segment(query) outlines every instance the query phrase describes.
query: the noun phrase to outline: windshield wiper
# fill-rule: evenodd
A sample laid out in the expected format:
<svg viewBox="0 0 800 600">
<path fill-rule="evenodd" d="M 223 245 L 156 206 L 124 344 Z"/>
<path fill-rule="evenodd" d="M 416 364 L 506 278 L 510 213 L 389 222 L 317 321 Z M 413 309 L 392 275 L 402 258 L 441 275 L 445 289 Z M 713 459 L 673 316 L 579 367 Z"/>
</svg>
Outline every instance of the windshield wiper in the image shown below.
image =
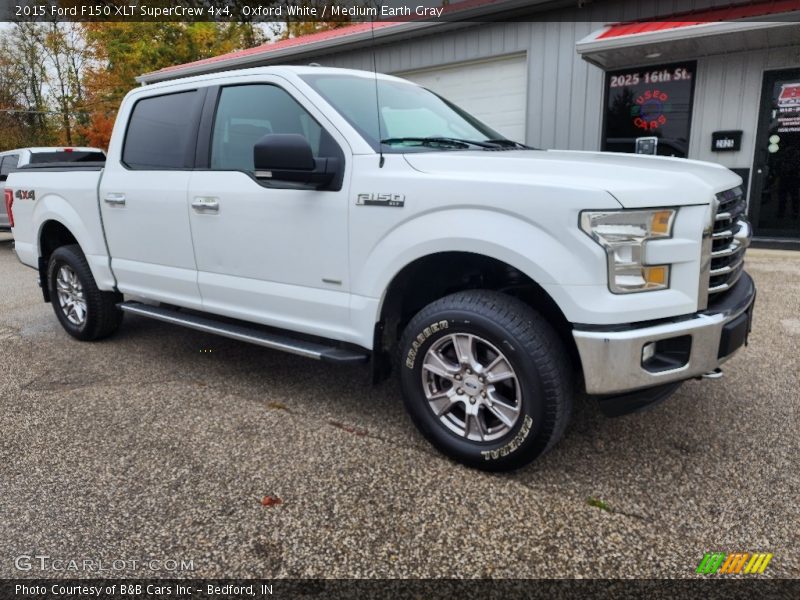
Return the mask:
<svg viewBox="0 0 800 600">
<path fill-rule="evenodd" d="M 488 139 L 483 142 L 494 144 L 506 148 L 515 148 L 520 149 L 535 150 L 536 148 L 511 140 L 507 139 Z"/>
<path fill-rule="evenodd" d="M 496 148 L 496 144 L 472 140 L 444 137 L 398 137 L 396 138 L 389 138 L 381 140 L 382 144 L 390 145 L 408 143 L 415 143 L 419 145 L 447 145 L 452 147 L 467 148 L 472 145 L 483 148 Z"/>
</svg>

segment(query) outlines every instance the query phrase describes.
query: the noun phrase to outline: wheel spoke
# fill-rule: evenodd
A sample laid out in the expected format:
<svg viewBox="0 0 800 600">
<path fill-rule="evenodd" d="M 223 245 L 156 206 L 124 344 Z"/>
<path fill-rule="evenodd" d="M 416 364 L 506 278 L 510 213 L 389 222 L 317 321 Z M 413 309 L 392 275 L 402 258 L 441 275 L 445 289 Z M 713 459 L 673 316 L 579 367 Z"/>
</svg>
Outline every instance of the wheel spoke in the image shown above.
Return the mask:
<svg viewBox="0 0 800 600">
<path fill-rule="evenodd" d="M 441 417 L 450 411 L 459 401 L 456 399 L 451 390 L 447 392 L 442 392 L 433 396 L 428 399 L 431 407 L 434 413 L 437 417 Z"/>
<path fill-rule="evenodd" d="M 463 434 L 465 438 L 469 439 L 473 428 L 473 423 L 475 423 L 475 417 L 469 413 L 466 412 L 464 422 L 464 430 Z"/>
<path fill-rule="evenodd" d="M 472 417 L 476 425 L 476 430 L 480 437 L 481 441 L 484 441 L 487 433 L 487 429 L 484 417 L 482 417 L 480 413 Z"/>
<path fill-rule="evenodd" d="M 474 354 L 474 336 L 467 334 L 455 334 L 453 337 L 453 343 L 456 354 L 460 364 L 465 366 L 474 367 L 476 362 Z"/>
<path fill-rule="evenodd" d="M 426 355 L 423 369 L 433 373 L 445 379 L 452 380 L 459 371 L 459 366 L 452 364 L 447 361 L 436 351 L 431 351 Z"/>
<path fill-rule="evenodd" d="M 491 403 L 486 405 L 487 409 L 508 427 L 512 427 L 519 415 L 520 410 L 518 406 L 514 406 L 499 398 L 493 390 L 489 395 Z"/>
<path fill-rule="evenodd" d="M 80 302 L 76 302 L 74 306 L 75 306 L 75 312 L 76 318 L 79 323 L 82 323 L 85 317 L 86 312 L 85 305 Z"/>
<path fill-rule="evenodd" d="M 506 359 L 501 355 L 498 356 L 486 369 L 486 378 L 489 383 L 494 383 L 516 377 L 511 366 Z"/>
</svg>

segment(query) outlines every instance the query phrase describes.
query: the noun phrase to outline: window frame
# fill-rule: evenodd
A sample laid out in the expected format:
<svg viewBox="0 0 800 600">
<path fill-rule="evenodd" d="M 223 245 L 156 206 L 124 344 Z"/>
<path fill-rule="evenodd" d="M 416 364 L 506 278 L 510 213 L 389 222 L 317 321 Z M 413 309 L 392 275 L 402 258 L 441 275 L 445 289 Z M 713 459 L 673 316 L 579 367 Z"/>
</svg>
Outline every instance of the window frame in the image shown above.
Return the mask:
<svg viewBox="0 0 800 600">
<path fill-rule="evenodd" d="M 314 187 L 310 186 L 256 178 L 254 172 L 238 169 L 221 169 L 211 167 L 211 157 L 213 141 L 214 128 L 223 90 L 229 88 L 247 86 L 271 86 L 280 89 L 296 102 L 308 115 L 331 139 L 338 149 L 339 157 L 342 162 L 339 178 L 323 191 L 339 191 L 342 187 L 343 176 L 347 162 L 347 154 L 339 141 L 330 131 L 330 127 L 325 126 L 308 108 L 304 102 L 284 86 L 272 81 L 256 81 L 244 81 L 208 87 L 200 121 L 196 148 L 195 169 L 209 171 L 234 173 L 238 172 L 246 175 L 259 185 L 266 188 L 281 189 L 307 190 Z"/>
<path fill-rule="evenodd" d="M 128 114 L 123 142 L 120 152 L 120 163 L 126 170 L 133 171 L 188 171 L 196 169 L 196 155 L 201 118 L 208 96 L 208 87 L 197 87 L 188 89 L 176 90 L 163 93 L 143 96 L 135 101 Z M 157 167 L 151 166 L 143 167 L 130 165 L 125 160 L 125 153 L 128 143 L 132 119 L 140 102 L 147 100 L 180 94 L 185 94 L 190 92 L 198 94 L 194 111 L 190 119 L 190 140 L 184 158 L 184 167 Z"/>
</svg>

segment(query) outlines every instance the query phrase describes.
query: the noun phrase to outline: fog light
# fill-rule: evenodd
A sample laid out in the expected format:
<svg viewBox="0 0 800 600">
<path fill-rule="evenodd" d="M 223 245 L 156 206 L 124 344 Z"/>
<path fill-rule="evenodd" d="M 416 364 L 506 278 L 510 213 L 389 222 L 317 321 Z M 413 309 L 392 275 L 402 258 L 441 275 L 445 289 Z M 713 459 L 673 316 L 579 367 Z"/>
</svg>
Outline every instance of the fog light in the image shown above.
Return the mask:
<svg viewBox="0 0 800 600">
<path fill-rule="evenodd" d="M 642 351 L 642 363 L 645 363 L 655 355 L 656 346 L 655 342 L 651 342 L 644 345 Z"/>
</svg>

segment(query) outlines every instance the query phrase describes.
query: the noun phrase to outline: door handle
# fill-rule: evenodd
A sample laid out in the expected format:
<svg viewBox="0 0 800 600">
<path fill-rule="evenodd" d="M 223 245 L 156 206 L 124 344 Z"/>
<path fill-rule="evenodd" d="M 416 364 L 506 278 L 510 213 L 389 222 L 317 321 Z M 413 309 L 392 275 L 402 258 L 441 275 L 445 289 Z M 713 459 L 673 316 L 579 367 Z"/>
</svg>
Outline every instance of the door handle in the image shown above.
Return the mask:
<svg viewBox="0 0 800 600">
<path fill-rule="evenodd" d="M 111 205 L 125 205 L 126 201 L 126 197 L 124 193 L 108 193 L 104 198 L 104 202 Z"/>
<path fill-rule="evenodd" d="M 218 198 L 214 197 L 196 197 L 191 204 L 192 208 L 199 212 L 207 211 L 212 212 L 219 212 L 219 205 Z"/>
</svg>

